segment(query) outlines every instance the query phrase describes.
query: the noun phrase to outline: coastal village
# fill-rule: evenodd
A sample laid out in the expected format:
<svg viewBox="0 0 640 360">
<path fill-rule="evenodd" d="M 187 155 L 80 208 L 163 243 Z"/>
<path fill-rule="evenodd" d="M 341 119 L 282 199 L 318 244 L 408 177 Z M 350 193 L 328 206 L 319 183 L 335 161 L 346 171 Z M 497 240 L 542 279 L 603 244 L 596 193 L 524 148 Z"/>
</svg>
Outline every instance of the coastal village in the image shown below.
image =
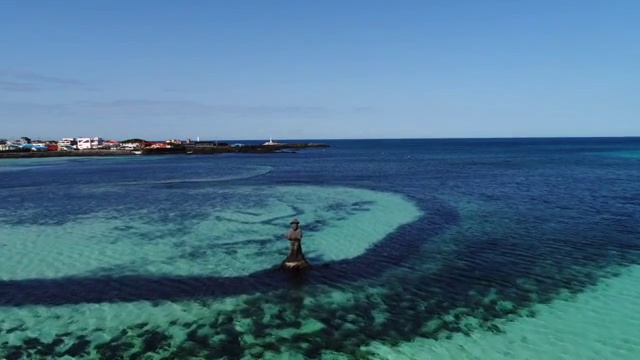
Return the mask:
<svg viewBox="0 0 640 360">
<path fill-rule="evenodd" d="M 325 147 L 329 145 L 312 143 L 287 143 L 277 142 L 270 139 L 266 142 L 260 142 L 245 144 L 214 141 L 202 141 L 198 138 L 194 141 L 190 139 L 183 140 L 179 139 L 171 139 L 163 141 L 149 141 L 137 138 L 120 141 L 112 140 L 106 140 L 100 137 L 89 137 L 63 138 L 59 140 L 33 140 L 27 136 L 12 140 L 0 139 L 0 157 L 30 157 L 53 156 L 70 156 L 79 155 L 83 156 L 112 155 L 172 154 L 210 154 L 234 152 L 255 152 L 259 153 L 272 152 L 281 152 L 287 150 L 314 147 Z"/>
<path fill-rule="evenodd" d="M 63 151 L 86 150 L 128 150 L 132 151 L 139 150 L 146 148 L 168 148 L 192 143 L 191 138 L 185 141 L 174 139 L 163 141 L 148 141 L 141 139 L 131 139 L 122 141 L 110 140 L 106 140 L 100 137 L 91 137 L 63 138 L 60 140 L 32 140 L 28 137 L 23 137 L 13 140 L 0 139 L 0 151 Z M 197 140 L 194 145 L 200 142 Z"/>
</svg>

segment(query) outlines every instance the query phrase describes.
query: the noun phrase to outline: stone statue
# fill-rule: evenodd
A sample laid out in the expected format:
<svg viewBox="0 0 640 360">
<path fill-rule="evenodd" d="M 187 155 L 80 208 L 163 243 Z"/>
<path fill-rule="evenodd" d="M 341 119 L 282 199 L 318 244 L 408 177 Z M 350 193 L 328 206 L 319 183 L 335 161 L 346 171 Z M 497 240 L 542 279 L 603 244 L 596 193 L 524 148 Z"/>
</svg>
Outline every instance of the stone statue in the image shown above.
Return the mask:
<svg viewBox="0 0 640 360">
<path fill-rule="evenodd" d="M 299 221 L 295 218 L 290 222 L 291 228 L 284 236 L 289 240 L 290 244 L 290 250 L 289 254 L 283 262 L 282 265 L 284 268 L 291 269 L 301 269 L 306 268 L 310 266 L 306 260 L 302 251 L 301 242 L 303 235 L 301 228 L 299 226 Z"/>
</svg>

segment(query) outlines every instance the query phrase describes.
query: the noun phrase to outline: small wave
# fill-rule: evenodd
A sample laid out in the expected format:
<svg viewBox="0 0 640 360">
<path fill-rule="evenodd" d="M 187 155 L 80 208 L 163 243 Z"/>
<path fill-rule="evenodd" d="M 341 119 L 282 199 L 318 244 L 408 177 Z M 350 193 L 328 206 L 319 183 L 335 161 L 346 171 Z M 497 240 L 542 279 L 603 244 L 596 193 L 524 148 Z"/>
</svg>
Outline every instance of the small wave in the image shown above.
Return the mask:
<svg viewBox="0 0 640 360">
<path fill-rule="evenodd" d="M 218 182 L 236 180 L 246 179 L 261 176 L 270 173 L 273 168 L 265 166 L 252 171 L 238 174 L 203 178 L 185 178 L 161 180 L 143 181 L 122 182 L 112 183 L 115 185 L 140 185 L 163 184 L 195 183 Z"/>
<path fill-rule="evenodd" d="M 0 167 L 0 172 L 20 172 L 32 170 L 36 170 L 46 168 L 51 168 L 57 166 L 55 165 L 34 165 L 32 166 L 8 166 Z"/>
<path fill-rule="evenodd" d="M 6 166 L 4 167 L 0 167 L 0 172 L 14 172 L 24 170 L 26 170 L 30 168 L 19 166 Z"/>
</svg>

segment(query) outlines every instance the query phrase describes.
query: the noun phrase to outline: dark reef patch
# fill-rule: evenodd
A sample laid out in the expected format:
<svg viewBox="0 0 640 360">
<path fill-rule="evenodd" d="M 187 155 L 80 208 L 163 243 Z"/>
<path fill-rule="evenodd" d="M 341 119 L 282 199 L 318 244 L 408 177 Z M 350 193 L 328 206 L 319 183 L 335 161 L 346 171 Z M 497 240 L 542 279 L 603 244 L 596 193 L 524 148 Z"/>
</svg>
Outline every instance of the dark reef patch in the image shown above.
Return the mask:
<svg viewBox="0 0 640 360">
<path fill-rule="evenodd" d="M 81 336 L 66 350 L 61 354 L 64 356 L 69 356 L 73 358 L 76 358 L 82 355 L 88 355 L 88 351 L 92 342 Z"/>
</svg>

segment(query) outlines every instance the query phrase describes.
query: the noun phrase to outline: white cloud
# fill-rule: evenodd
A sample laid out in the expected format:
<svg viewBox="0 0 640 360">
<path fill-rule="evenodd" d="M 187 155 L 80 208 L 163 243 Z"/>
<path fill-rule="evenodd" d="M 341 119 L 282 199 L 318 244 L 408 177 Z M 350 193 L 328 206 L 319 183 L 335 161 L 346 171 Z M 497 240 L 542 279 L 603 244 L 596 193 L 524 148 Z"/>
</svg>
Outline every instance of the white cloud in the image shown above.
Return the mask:
<svg viewBox="0 0 640 360">
<path fill-rule="evenodd" d="M 41 115 L 52 114 L 67 116 L 82 116 L 99 118 L 110 117 L 126 117 L 130 116 L 153 117 L 182 117 L 189 116 L 198 117 L 219 115 L 245 117 L 260 116 L 295 116 L 312 117 L 325 115 L 330 111 L 328 108 L 319 106 L 291 106 L 243 105 L 216 105 L 185 101 L 138 100 L 120 100 L 103 102 L 91 101 L 85 101 L 63 104 L 48 104 L 17 102 L 0 102 L 0 112 L 10 113 L 15 115 L 43 113 Z"/>
<path fill-rule="evenodd" d="M 43 75 L 31 72 L 0 68 L 0 91 L 11 92 L 34 92 L 59 89 L 62 88 L 87 88 L 87 84 L 78 80 Z"/>
</svg>

